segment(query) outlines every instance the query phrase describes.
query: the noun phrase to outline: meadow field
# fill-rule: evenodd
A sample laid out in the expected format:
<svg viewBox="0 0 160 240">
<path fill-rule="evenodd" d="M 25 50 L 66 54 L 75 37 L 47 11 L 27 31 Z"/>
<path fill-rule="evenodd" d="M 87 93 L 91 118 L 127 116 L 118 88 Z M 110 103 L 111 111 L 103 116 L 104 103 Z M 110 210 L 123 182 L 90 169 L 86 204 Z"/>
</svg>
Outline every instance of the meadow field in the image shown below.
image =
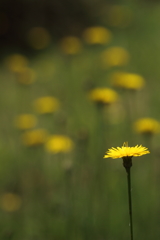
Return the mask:
<svg viewBox="0 0 160 240">
<path fill-rule="evenodd" d="M 57 41 L 52 37 L 47 29 L 41 26 L 33 27 L 27 35 L 28 44 L 33 53 L 24 51 L 19 47 L 14 48 L 9 46 L 6 52 L 2 51 L 0 67 L 0 105 L 1 109 L 0 128 L 0 239 L 6 240 L 123 240 L 130 239 L 126 172 L 121 159 L 103 158 L 109 148 L 122 147 L 125 141 L 131 147 L 141 145 L 149 149 L 150 154 L 138 157 L 133 157 L 132 176 L 131 182 L 132 188 L 133 227 L 134 239 L 140 239 L 151 240 L 160 238 L 160 120 L 160 3 L 138 2 L 130 5 L 110 5 L 106 10 L 102 11 L 100 20 L 93 26 L 88 26 L 77 36 L 69 34 Z"/>
</svg>

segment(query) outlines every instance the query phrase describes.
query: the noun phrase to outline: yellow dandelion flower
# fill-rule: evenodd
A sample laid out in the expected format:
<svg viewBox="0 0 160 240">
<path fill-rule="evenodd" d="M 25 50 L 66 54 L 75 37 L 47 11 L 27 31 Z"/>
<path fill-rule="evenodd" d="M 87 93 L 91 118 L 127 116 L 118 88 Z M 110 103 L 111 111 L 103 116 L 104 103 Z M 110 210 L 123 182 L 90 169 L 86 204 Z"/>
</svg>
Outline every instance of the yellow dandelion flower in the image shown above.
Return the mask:
<svg viewBox="0 0 160 240">
<path fill-rule="evenodd" d="M 33 104 L 35 111 L 39 113 L 40 114 L 45 114 L 54 112 L 58 110 L 60 106 L 59 100 L 54 97 L 48 96 L 44 97 L 42 97 L 35 100 Z"/>
<path fill-rule="evenodd" d="M 65 38 L 61 39 L 60 43 L 60 47 L 61 49 L 65 54 L 72 55 L 79 53 L 81 51 L 82 47 L 81 41 L 79 40 L 80 39 L 74 36 L 69 36 L 67 37 L 63 37 Z"/>
<path fill-rule="evenodd" d="M 131 187 L 131 178 L 130 169 L 132 166 L 132 157 L 138 157 L 150 153 L 148 149 L 149 148 L 143 147 L 141 144 L 140 146 L 136 145 L 135 147 L 128 147 L 128 142 L 125 142 L 122 147 L 117 147 L 115 148 L 113 147 L 106 152 L 106 155 L 104 155 L 104 158 L 110 158 L 114 159 L 121 158 L 123 159 L 123 165 L 127 173 L 128 194 L 129 213 L 130 227 L 130 231 L 131 239 L 133 239 L 133 230 L 132 211 L 132 206 Z"/>
<path fill-rule="evenodd" d="M 142 118 L 138 120 L 134 123 L 134 130 L 139 133 L 146 134 L 155 134 L 160 132 L 160 123 L 156 120 L 152 118 Z"/>
<path fill-rule="evenodd" d="M 20 209 L 20 208 L 22 204 L 22 200 L 19 195 L 12 193 L 7 192 L 9 193 L 4 193 L 4 194 L 0 196 L 0 205 L 3 210 L 7 212 L 14 212 Z"/>
<path fill-rule="evenodd" d="M 128 147 L 128 143 L 124 143 L 122 147 L 118 147 L 116 148 L 112 147 L 111 149 L 108 149 L 108 153 L 107 151 L 105 156 L 104 154 L 104 158 L 114 158 L 112 159 L 121 158 L 128 158 L 141 156 L 146 154 L 150 153 L 148 149 L 149 148 L 143 147 L 141 144 L 140 146 L 136 145 L 135 147 Z"/>
<path fill-rule="evenodd" d="M 29 131 L 28 131 L 23 134 L 22 137 L 23 144 L 27 146 L 37 146 L 41 145 L 45 143 L 48 137 L 48 132 L 44 129 L 37 129 Z"/>
<path fill-rule="evenodd" d="M 46 143 L 45 147 L 46 149 L 46 151 L 56 154 L 56 153 L 65 152 L 70 152 L 73 148 L 74 145 L 72 140 L 68 137 L 63 135 L 54 135 L 50 136 L 50 137 Z"/>
<path fill-rule="evenodd" d="M 14 122 L 15 125 L 18 129 L 23 130 L 30 129 L 34 127 L 35 127 L 35 126 L 37 123 L 37 119 L 34 115 L 30 114 L 23 114 L 16 116 Z"/>
<path fill-rule="evenodd" d="M 18 82 L 19 83 L 25 85 L 29 85 L 33 83 L 35 81 L 36 75 L 34 71 L 34 70 L 31 69 L 26 67 L 27 68 L 24 68 L 20 71 L 18 72 L 16 78 Z"/>
<path fill-rule="evenodd" d="M 89 44 L 105 44 L 109 42 L 110 42 L 111 38 L 112 38 L 112 34 L 111 34 L 110 30 L 107 29 L 103 27 L 99 26 L 94 26 L 96 27 L 90 27 L 86 29 L 83 33 L 83 37 L 85 41 Z"/>
<path fill-rule="evenodd" d="M 51 41 L 51 37 L 49 33 L 46 28 L 40 27 L 33 27 L 35 28 L 31 28 L 28 33 L 27 36 L 28 43 L 31 44 L 29 45 L 35 49 L 40 50 L 45 48 L 49 45 Z"/>
<path fill-rule="evenodd" d="M 145 84 L 145 81 L 143 77 L 137 74 L 124 72 L 118 72 L 114 73 L 111 77 L 111 80 L 114 86 L 121 88 L 134 90 L 138 90 L 143 88 Z"/>
<path fill-rule="evenodd" d="M 104 68 L 107 68 L 117 66 L 122 66 L 126 65 L 129 61 L 130 56 L 129 55 L 128 51 L 125 49 L 121 47 L 111 47 L 102 52 L 101 57 L 102 64 Z"/>
<path fill-rule="evenodd" d="M 89 98 L 93 101 L 99 103 L 106 104 L 110 104 L 116 102 L 118 99 L 118 94 L 113 90 L 109 88 L 96 88 L 92 90 L 89 93 Z"/>
<path fill-rule="evenodd" d="M 10 71 L 15 72 L 19 72 L 23 70 L 23 69 L 27 67 L 28 63 L 28 59 L 24 56 L 20 54 L 15 54 L 8 56 L 5 60 L 5 64 Z"/>
</svg>

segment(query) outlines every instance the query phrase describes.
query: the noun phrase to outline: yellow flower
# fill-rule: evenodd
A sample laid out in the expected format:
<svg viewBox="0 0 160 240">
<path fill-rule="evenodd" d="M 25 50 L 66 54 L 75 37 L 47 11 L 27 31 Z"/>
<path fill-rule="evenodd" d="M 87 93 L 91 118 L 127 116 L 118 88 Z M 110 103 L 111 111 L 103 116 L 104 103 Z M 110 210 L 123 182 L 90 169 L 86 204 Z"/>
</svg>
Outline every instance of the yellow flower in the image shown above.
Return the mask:
<svg viewBox="0 0 160 240">
<path fill-rule="evenodd" d="M 24 130 L 33 128 L 37 124 L 37 120 L 35 116 L 31 114 L 22 114 L 15 117 L 15 126 L 19 129 Z"/>
<path fill-rule="evenodd" d="M 46 97 L 42 97 L 35 100 L 33 104 L 35 111 L 36 111 L 41 114 L 45 114 L 54 112 L 58 110 L 60 105 L 59 100 L 54 97 L 48 96 Z"/>
<path fill-rule="evenodd" d="M 84 40 L 89 44 L 105 44 L 109 42 L 110 42 L 112 36 L 111 32 L 107 29 L 103 27 L 98 26 L 96 27 L 92 27 L 88 28 L 84 31 L 83 36 Z"/>
<path fill-rule="evenodd" d="M 52 135 L 48 140 L 46 143 L 45 147 L 47 151 L 55 154 L 57 153 L 64 152 L 70 152 L 73 148 L 73 142 L 69 137 L 62 135 Z"/>
<path fill-rule="evenodd" d="M 114 159 L 119 158 L 123 158 L 136 157 L 144 155 L 150 153 L 148 149 L 149 148 L 143 147 L 141 144 L 140 146 L 136 145 L 135 147 L 128 147 L 128 143 L 124 143 L 122 147 L 113 148 L 113 146 L 110 150 L 109 148 L 107 153 L 106 151 L 106 155 L 104 155 L 104 158 L 112 158 Z"/>
<path fill-rule="evenodd" d="M 118 94 L 113 90 L 109 88 L 96 88 L 92 90 L 91 90 L 89 94 L 89 98 L 93 101 L 99 103 L 106 104 L 110 104 L 116 102 L 118 99 Z"/>
<path fill-rule="evenodd" d="M 114 86 L 126 89 L 137 90 L 143 88 L 145 84 L 145 82 L 144 78 L 137 74 L 130 73 L 124 72 L 118 72 L 114 73 L 111 77 L 112 82 Z"/>
<path fill-rule="evenodd" d="M 66 54 L 73 55 L 79 53 L 82 47 L 81 42 L 82 41 L 78 40 L 80 39 L 74 36 L 69 36 L 67 37 L 63 37 L 65 38 L 61 39 L 60 43 L 60 47 L 62 51 Z"/>
<path fill-rule="evenodd" d="M 17 81 L 21 84 L 25 85 L 29 85 L 33 83 L 35 80 L 36 76 L 35 72 L 31 69 L 26 67 L 27 68 L 24 68 L 20 71 L 18 72 L 16 78 L 17 76 Z"/>
<path fill-rule="evenodd" d="M 5 59 L 5 63 L 8 69 L 13 72 L 19 72 L 23 70 L 23 69 L 27 67 L 28 63 L 28 59 L 24 56 L 19 54 L 14 54 L 9 56 Z"/>
<path fill-rule="evenodd" d="M 146 133 L 147 134 L 152 134 L 159 133 L 160 131 L 160 124 L 157 120 L 150 118 L 142 118 L 138 120 L 134 123 L 134 128 L 136 132 L 144 134 Z"/>
<path fill-rule="evenodd" d="M 103 66 L 103 67 L 107 68 L 117 66 L 122 66 L 126 65 L 129 61 L 130 56 L 129 55 L 128 51 L 121 47 L 111 47 L 102 52 L 101 57 L 102 62 Z"/>
<path fill-rule="evenodd" d="M 0 201 L 1 208 L 5 211 L 9 212 L 13 212 L 19 210 L 22 204 L 22 200 L 19 195 L 12 193 L 11 193 L 7 192 L 9 193 L 4 193 L 2 196 L 1 194 Z"/>
<path fill-rule="evenodd" d="M 24 145 L 29 146 L 37 146 L 41 145 L 45 143 L 48 137 L 48 134 L 46 130 L 44 129 L 36 129 L 34 130 L 25 132 L 22 136 L 22 140 L 24 144 Z"/>
<path fill-rule="evenodd" d="M 51 37 L 49 33 L 46 28 L 40 27 L 35 27 L 30 29 L 27 35 L 28 42 L 31 46 L 32 47 L 35 49 L 40 50 L 45 48 L 49 45 L 51 41 Z"/>
</svg>

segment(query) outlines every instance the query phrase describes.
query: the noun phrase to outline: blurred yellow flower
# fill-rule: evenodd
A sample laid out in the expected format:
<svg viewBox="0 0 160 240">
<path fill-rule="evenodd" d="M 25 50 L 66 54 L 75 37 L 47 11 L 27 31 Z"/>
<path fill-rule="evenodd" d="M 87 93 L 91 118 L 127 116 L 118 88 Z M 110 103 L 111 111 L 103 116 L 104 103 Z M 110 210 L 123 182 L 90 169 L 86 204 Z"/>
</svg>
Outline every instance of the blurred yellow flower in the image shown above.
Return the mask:
<svg viewBox="0 0 160 240">
<path fill-rule="evenodd" d="M 80 39 L 74 36 L 69 36 L 67 37 L 63 37 L 65 38 L 61 39 L 60 44 L 59 44 L 61 49 L 65 54 L 72 55 L 79 53 L 81 51 L 82 47 L 81 41 L 79 40 Z"/>
<path fill-rule="evenodd" d="M 45 145 L 46 150 L 49 152 L 56 154 L 56 153 L 65 152 L 70 152 L 73 148 L 74 145 L 72 140 L 68 137 L 63 135 L 52 135 L 48 140 Z"/>
<path fill-rule="evenodd" d="M 99 103 L 106 104 L 110 104 L 116 102 L 118 99 L 118 94 L 113 90 L 109 88 L 94 88 L 96 89 L 92 89 L 89 93 L 89 98 L 93 101 Z"/>
<path fill-rule="evenodd" d="M 109 5 L 108 11 L 107 18 L 109 25 L 115 27 L 119 27 L 123 28 L 129 25 L 130 24 L 133 17 L 133 14 L 130 8 L 126 6 L 120 5 L 111 5 L 110 7 Z"/>
<path fill-rule="evenodd" d="M 143 77 L 137 74 L 122 72 L 118 72 L 114 73 L 111 77 L 112 82 L 114 86 L 122 88 L 134 90 L 138 90 L 144 87 L 145 83 L 145 81 Z"/>
<path fill-rule="evenodd" d="M 37 146 L 41 145 L 45 143 L 48 137 L 48 132 L 44 129 L 37 129 L 29 131 L 28 131 L 23 134 L 22 137 L 23 144 L 27 146 Z"/>
<path fill-rule="evenodd" d="M 20 54 L 15 54 L 8 56 L 5 60 L 5 64 L 10 71 L 15 72 L 20 72 L 25 68 L 27 67 L 28 63 L 28 59 L 24 56 Z"/>
<path fill-rule="evenodd" d="M 102 65 L 105 69 L 106 68 L 117 66 L 121 66 L 126 65 L 129 61 L 130 57 L 128 51 L 125 49 L 121 47 L 111 47 L 107 49 L 101 53 L 101 57 Z"/>
<path fill-rule="evenodd" d="M 34 115 L 30 114 L 22 114 L 20 115 L 19 115 L 15 117 L 15 121 L 14 122 L 16 127 L 21 130 L 31 129 L 31 128 L 35 127 L 35 126 L 37 123 L 37 119 Z"/>
<path fill-rule="evenodd" d="M 152 118 L 142 118 L 138 120 L 134 123 L 134 125 L 133 126 L 135 131 L 139 133 L 146 134 L 155 134 L 160 132 L 160 123 L 156 120 Z"/>
<path fill-rule="evenodd" d="M 28 42 L 32 48 L 39 50 L 46 48 L 50 43 L 51 41 L 51 37 L 49 33 L 46 28 L 40 27 L 35 27 L 30 29 L 27 35 L 27 38 Z"/>
<path fill-rule="evenodd" d="M 83 33 L 83 37 L 85 41 L 89 44 L 105 44 L 109 42 L 110 42 L 111 38 L 112 38 L 112 34 L 111 34 L 110 30 L 107 29 L 103 27 L 99 26 L 94 26 L 96 27 L 90 27 L 86 29 L 85 30 Z"/>
<path fill-rule="evenodd" d="M 58 110 L 60 106 L 59 100 L 54 97 L 48 96 L 44 97 L 42 97 L 35 100 L 33 104 L 34 106 L 35 111 L 36 111 L 40 114 L 45 114 L 54 112 Z"/>
<path fill-rule="evenodd" d="M 29 85 L 33 83 L 35 81 L 36 75 L 34 71 L 34 70 L 31 69 L 26 67 L 27 68 L 24 68 L 20 71 L 17 73 L 16 78 L 19 83 L 25 85 Z"/>
<path fill-rule="evenodd" d="M 140 146 L 136 145 L 135 147 L 128 147 L 128 143 L 124 143 L 122 147 L 118 147 L 116 148 L 112 147 L 111 149 L 108 149 L 108 153 L 107 151 L 105 156 L 104 154 L 104 158 L 114 158 L 112 159 L 121 158 L 125 158 L 134 157 L 132 156 L 136 157 L 144 155 L 150 153 L 148 149 L 147 148 L 142 146 L 141 144 Z"/>
<path fill-rule="evenodd" d="M 1 208 L 5 211 L 9 212 L 13 212 L 19 210 L 22 204 L 22 200 L 20 196 L 16 194 L 8 192 L 9 193 L 5 193 L 0 196 L 0 202 Z"/>
</svg>

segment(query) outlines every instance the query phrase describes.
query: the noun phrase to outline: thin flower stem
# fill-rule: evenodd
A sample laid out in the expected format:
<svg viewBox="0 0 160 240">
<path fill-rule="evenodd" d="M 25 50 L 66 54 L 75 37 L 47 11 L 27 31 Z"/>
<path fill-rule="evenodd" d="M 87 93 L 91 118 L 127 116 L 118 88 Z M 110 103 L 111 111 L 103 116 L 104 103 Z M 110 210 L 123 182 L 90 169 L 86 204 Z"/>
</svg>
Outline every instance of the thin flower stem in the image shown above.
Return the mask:
<svg viewBox="0 0 160 240">
<path fill-rule="evenodd" d="M 132 213 L 132 203 L 131 188 L 131 178 L 130 167 L 128 168 L 126 168 L 127 175 L 128 189 L 128 196 L 129 208 L 129 212 L 130 222 L 129 226 L 130 228 L 130 232 L 131 240 L 133 240 L 133 228 Z"/>
</svg>

